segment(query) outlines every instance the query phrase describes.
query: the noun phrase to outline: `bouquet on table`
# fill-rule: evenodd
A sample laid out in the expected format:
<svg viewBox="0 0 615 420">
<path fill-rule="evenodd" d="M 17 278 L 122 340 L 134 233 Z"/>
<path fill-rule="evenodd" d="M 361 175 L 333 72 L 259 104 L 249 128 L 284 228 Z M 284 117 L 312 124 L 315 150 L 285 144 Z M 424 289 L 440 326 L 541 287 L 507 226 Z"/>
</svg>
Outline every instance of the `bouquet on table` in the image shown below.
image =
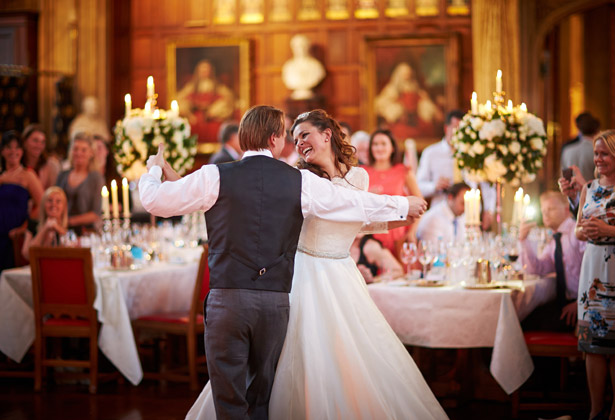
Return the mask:
<svg viewBox="0 0 615 420">
<path fill-rule="evenodd" d="M 547 139 L 543 121 L 527 111 L 525 104 L 513 107 L 510 100 L 507 107 L 500 105 L 492 106 L 489 100 L 486 105 L 472 106 L 473 110 L 464 116 L 452 140 L 455 158 L 459 168 L 467 174 L 471 181 L 506 182 L 515 187 L 534 180 L 543 163 L 543 159 L 547 151 Z"/>
<path fill-rule="evenodd" d="M 136 180 L 147 171 L 145 164 L 148 157 L 157 153 L 158 145 L 165 144 L 165 160 L 181 175 L 191 168 L 194 162 L 194 157 L 196 153 L 196 136 L 191 136 L 190 126 L 187 120 L 164 110 L 155 110 L 160 112 L 149 113 L 139 109 L 134 109 L 122 120 L 118 121 L 115 127 L 115 145 L 114 149 L 118 172 L 131 180 Z"/>
</svg>

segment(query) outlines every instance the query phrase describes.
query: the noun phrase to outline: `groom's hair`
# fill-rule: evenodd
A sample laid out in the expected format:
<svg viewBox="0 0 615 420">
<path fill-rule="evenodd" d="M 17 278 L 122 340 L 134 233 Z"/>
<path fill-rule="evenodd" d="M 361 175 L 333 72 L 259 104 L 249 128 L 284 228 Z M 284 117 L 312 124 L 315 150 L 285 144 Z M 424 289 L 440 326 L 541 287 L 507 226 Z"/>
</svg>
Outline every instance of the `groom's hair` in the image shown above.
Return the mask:
<svg viewBox="0 0 615 420">
<path fill-rule="evenodd" d="M 285 126 L 284 113 L 280 110 L 271 106 L 259 105 L 251 108 L 245 113 L 240 122 L 238 134 L 240 145 L 242 151 L 268 149 L 269 147 L 268 141 L 272 134 L 276 136 L 283 136 Z"/>
</svg>

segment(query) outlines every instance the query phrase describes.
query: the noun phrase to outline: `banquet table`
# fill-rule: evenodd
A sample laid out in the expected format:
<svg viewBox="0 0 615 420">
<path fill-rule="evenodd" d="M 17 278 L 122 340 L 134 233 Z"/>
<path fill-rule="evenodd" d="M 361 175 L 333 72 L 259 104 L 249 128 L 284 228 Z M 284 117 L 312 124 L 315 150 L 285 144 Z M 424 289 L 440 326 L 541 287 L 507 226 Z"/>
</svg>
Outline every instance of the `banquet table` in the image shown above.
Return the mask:
<svg viewBox="0 0 615 420">
<path fill-rule="evenodd" d="M 143 373 L 130 321 L 149 313 L 183 311 L 189 309 L 198 269 L 198 256 L 192 254 L 187 262 L 168 263 L 155 263 L 136 270 L 125 270 L 95 269 L 96 296 L 94 306 L 98 312 L 98 318 L 101 324 L 98 342 L 99 348 L 103 353 L 132 384 L 137 385 L 142 379 Z M 19 363 L 34 341 L 35 334 L 31 275 L 30 266 L 4 270 L 0 277 L 0 351 Z"/>
<path fill-rule="evenodd" d="M 456 285 L 436 287 L 425 287 L 407 286 L 405 282 L 376 283 L 368 286 L 370 295 L 402 342 L 407 345 L 435 348 L 470 348 L 489 347 L 493 348 L 490 366 L 490 373 L 506 393 L 510 394 L 520 387 L 530 376 L 533 370 L 533 364 L 524 339 L 519 321 L 541 304 L 555 297 L 555 282 L 550 279 L 537 279 L 517 283 L 515 288 L 471 289 Z"/>
</svg>

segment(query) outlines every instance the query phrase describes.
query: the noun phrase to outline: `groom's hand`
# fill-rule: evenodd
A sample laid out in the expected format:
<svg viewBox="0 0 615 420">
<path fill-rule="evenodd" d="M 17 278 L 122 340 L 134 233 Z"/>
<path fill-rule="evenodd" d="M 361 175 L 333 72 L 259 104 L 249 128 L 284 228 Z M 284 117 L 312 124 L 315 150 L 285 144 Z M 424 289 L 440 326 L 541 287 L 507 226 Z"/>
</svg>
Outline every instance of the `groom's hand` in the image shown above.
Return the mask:
<svg viewBox="0 0 615 420">
<path fill-rule="evenodd" d="M 156 155 L 152 155 L 148 158 L 146 166 L 148 171 L 154 166 L 159 166 L 162 168 L 166 167 L 165 166 L 164 151 L 164 145 L 160 144 L 158 148 L 158 152 Z"/>
<path fill-rule="evenodd" d="M 419 197 L 411 196 L 407 196 L 407 198 L 409 205 L 408 213 L 408 217 L 413 218 L 418 218 L 426 211 L 427 207 L 427 202 L 423 199 Z"/>
</svg>

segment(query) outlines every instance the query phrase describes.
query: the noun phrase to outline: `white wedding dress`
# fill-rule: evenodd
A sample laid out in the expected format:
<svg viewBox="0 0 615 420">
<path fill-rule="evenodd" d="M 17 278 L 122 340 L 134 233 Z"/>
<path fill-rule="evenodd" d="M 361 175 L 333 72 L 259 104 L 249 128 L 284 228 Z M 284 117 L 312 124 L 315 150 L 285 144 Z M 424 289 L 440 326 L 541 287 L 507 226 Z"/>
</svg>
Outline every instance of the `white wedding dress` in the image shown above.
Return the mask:
<svg viewBox="0 0 615 420">
<path fill-rule="evenodd" d="M 287 335 L 277 368 L 269 408 L 270 418 L 274 420 L 327 419 L 446 419 L 447 417 L 410 356 L 370 297 L 363 278 L 349 254 L 350 245 L 361 228 L 361 223 L 338 223 L 308 217 L 304 221 L 300 237 L 290 298 L 291 306 Z M 215 415 L 209 382 L 185 419 L 214 419 Z M 362 168 L 352 168 L 344 179 L 336 178 L 331 182 L 351 188 L 367 189 L 368 175 Z"/>
</svg>

